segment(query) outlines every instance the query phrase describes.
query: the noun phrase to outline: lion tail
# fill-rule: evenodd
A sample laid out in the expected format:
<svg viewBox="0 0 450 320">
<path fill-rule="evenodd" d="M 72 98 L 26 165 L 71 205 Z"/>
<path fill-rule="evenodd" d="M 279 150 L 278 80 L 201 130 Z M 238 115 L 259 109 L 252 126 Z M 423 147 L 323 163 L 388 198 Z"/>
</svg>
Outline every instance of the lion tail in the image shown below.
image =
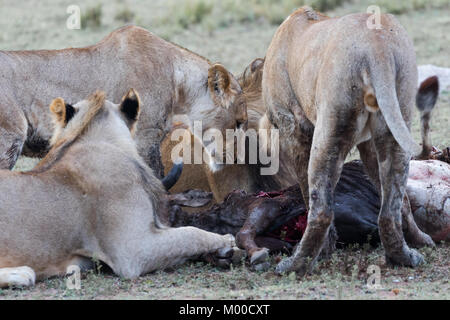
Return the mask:
<svg viewBox="0 0 450 320">
<path fill-rule="evenodd" d="M 390 64 L 372 60 L 374 62 L 370 64 L 370 78 L 373 89 L 373 95 L 370 91 L 366 93 L 364 99 L 366 106 L 374 108 L 379 108 L 386 122 L 386 123 L 394 138 L 404 151 L 409 152 L 416 157 L 421 151 L 421 147 L 414 141 L 403 117 L 400 108 L 395 86 L 395 70 Z"/>
<path fill-rule="evenodd" d="M 430 128 L 431 112 L 436 104 L 439 93 L 439 81 L 437 76 L 432 76 L 423 81 L 420 86 L 416 96 L 416 105 L 420 112 L 421 118 L 422 151 L 418 159 L 428 159 L 431 151 L 432 147 L 429 135 Z"/>
</svg>

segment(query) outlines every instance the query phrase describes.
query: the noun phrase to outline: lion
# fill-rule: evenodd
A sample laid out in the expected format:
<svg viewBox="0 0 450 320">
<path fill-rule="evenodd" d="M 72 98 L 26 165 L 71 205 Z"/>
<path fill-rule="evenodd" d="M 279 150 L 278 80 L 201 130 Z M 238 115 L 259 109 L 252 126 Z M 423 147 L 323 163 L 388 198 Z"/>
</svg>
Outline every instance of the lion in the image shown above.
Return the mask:
<svg viewBox="0 0 450 320">
<path fill-rule="evenodd" d="M 420 153 L 420 146 L 412 139 L 409 128 L 417 90 L 417 69 L 414 47 L 406 32 L 393 15 L 381 14 L 381 29 L 367 28 L 368 14 L 352 14 L 336 18 L 330 18 L 305 6 L 297 10 L 284 21 L 275 33 L 266 55 L 262 85 L 263 100 L 269 121 L 280 131 L 280 147 L 289 157 L 295 169 L 305 202 L 309 204 L 308 226 L 304 236 L 292 256 L 281 261 L 275 270 L 280 273 L 294 271 L 301 275 L 310 272 L 318 257 L 333 219 L 332 205 L 334 190 L 347 155 L 353 146 L 357 146 L 364 164 L 372 180 L 381 192 L 382 202 L 378 221 L 380 236 L 388 263 L 414 267 L 425 261 L 422 255 L 407 245 L 402 230 L 402 208 L 411 156 Z M 433 245 L 432 240 L 426 234 L 426 243 Z"/>
<path fill-rule="evenodd" d="M 213 194 L 215 202 L 219 203 L 222 202 L 227 194 L 232 191 L 238 189 L 250 192 L 268 188 L 272 190 L 280 189 L 282 185 L 291 185 L 295 183 L 294 180 L 290 179 L 282 184 L 271 179 L 262 177 L 257 173 L 257 166 L 252 166 L 245 164 L 231 164 L 223 166 L 220 171 L 212 171 L 210 166 L 207 162 L 200 164 L 184 164 L 184 169 L 180 177 L 175 185 L 169 190 L 173 193 L 183 192 L 190 189 L 198 189 L 214 193 Z M 264 63 L 264 59 L 258 58 L 251 62 L 241 75 L 237 79 L 242 90 L 242 96 L 247 107 L 247 129 L 257 130 L 261 128 L 269 129 L 273 127 L 263 120 L 265 111 L 262 101 L 261 88 L 262 72 Z M 171 132 L 165 136 L 160 147 L 160 152 L 165 173 L 168 173 L 173 164 L 172 151 L 179 142 L 177 139 L 172 140 L 172 133 L 181 128 L 188 130 L 187 126 L 183 124 L 176 124 Z M 196 138 L 191 132 L 190 138 L 191 144 L 191 158 L 194 158 L 194 142 Z M 276 178 L 281 177 L 277 173 Z M 281 172 L 285 168 L 280 168 Z"/>
<path fill-rule="evenodd" d="M 42 157 L 49 150 L 49 140 L 52 134 L 51 118 L 45 110 L 54 97 L 60 95 L 67 101 L 79 101 L 97 89 L 105 91 L 112 101 L 118 101 L 131 86 L 141 93 L 142 105 L 142 113 L 136 131 L 136 140 L 139 153 L 154 170 L 158 177 L 162 177 L 162 168 L 159 150 L 160 141 L 171 129 L 173 118 L 178 115 L 185 115 L 179 118 L 188 127 L 192 127 L 194 121 L 202 121 L 203 132 L 211 128 L 223 131 L 245 124 L 247 120 L 245 101 L 242 97 L 242 91 L 235 77 L 221 64 L 214 64 L 199 55 L 162 39 L 142 28 L 134 26 L 125 26 L 114 31 L 95 45 L 83 48 L 71 48 L 59 50 L 13 51 L 0 51 L 0 138 L 0 168 L 12 169 L 19 155 L 34 157 Z M 207 149 L 211 154 L 215 151 Z"/>
<path fill-rule="evenodd" d="M 104 92 L 97 92 L 86 99 L 71 106 L 61 98 L 54 99 L 50 106 L 52 118 L 56 127 L 51 142 L 52 148 L 33 170 L 27 172 L 0 170 L 0 286 L 31 286 L 38 280 L 65 274 L 68 266 L 79 266 L 82 270 L 91 267 L 91 257 L 106 263 L 119 276 L 131 279 L 152 271 L 177 265 L 188 259 L 215 252 L 221 257 L 230 257 L 234 246 L 234 236 L 210 233 L 193 227 L 169 228 L 159 221 L 157 213 L 165 209 L 165 191 L 162 184 L 140 155 L 133 139 L 141 109 L 141 103 L 137 92 L 131 88 L 118 105 L 106 100 Z"/>
</svg>

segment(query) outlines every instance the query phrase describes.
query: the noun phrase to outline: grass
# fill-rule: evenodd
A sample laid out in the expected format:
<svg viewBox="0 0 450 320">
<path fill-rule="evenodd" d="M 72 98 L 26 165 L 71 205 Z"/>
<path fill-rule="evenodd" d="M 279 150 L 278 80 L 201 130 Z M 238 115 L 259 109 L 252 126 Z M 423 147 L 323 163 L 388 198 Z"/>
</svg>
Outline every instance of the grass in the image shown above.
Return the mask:
<svg viewBox="0 0 450 320">
<path fill-rule="evenodd" d="M 128 23 L 132 22 L 135 16 L 135 14 L 133 11 L 126 7 L 123 7 L 120 11 L 119 10 L 115 16 L 115 18 L 116 20 L 124 23 Z"/>
<path fill-rule="evenodd" d="M 195 25 L 201 25 L 211 31 L 215 29 L 227 27 L 235 23 L 245 23 L 259 21 L 263 20 L 275 25 L 279 24 L 291 13 L 297 8 L 305 5 L 309 5 L 314 8 L 321 11 L 326 11 L 335 8 L 347 0 L 250 0 L 246 1 L 230 0 L 215 1 L 213 0 L 191 0 L 183 2 L 177 1 L 172 1 L 170 13 L 166 17 L 162 19 L 162 23 L 167 23 L 177 26 L 181 29 L 185 29 Z"/>
<path fill-rule="evenodd" d="M 98 28 L 101 26 L 102 12 L 102 6 L 103 5 L 99 4 L 95 6 L 88 8 L 81 16 L 81 27 L 83 28 L 87 28 L 91 27 L 94 28 Z"/>
<path fill-rule="evenodd" d="M 417 10 L 421 10 L 435 8 L 450 8 L 450 0 L 414 0 L 402 1 L 382 0 L 378 0 L 374 3 L 384 9 L 384 11 L 394 14 L 402 14 L 410 12 Z"/>
<path fill-rule="evenodd" d="M 110 274 L 90 272 L 84 275 L 81 291 L 65 289 L 65 278 L 55 278 L 39 283 L 32 289 L 16 289 L 0 290 L 0 299 L 103 299 L 124 298 L 151 299 L 198 298 L 203 299 L 220 298 L 243 299 L 251 298 L 288 299 L 450 299 L 449 271 L 450 259 L 450 244 L 440 244 L 436 250 L 426 249 L 420 251 L 425 254 L 428 263 L 416 269 L 386 267 L 381 249 L 358 248 L 338 250 L 331 260 L 321 262 L 313 275 L 301 279 L 288 275 L 280 277 L 273 274 L 274 260 L 270 272 L 254 273 L 242 265 L 229 271 L 220 271 L 213 267 L 197 263 L 187 264 L 172 272 L 157 272 L 132 281 L 124 280 Z M 214 8 L 192 9 L 191 15 L 197 23 L 187 25 L 183 28 L 163 19 L 170 15 L 172 8 L 165 0 L 140 1 L 96 0 L 101 12 L 94 20 L 100 21 L 99 27 L 90 26 L 79 30 L 65 29 L 67 0 L 41 0 L 38 6 L 12 0 L 1 0 L 0 8 L 7 13 L 0 20 L 0 50 L 52 49 L 90 45 L 97 42 L 110 32 L 126 23 L 133 22 L 215 61 L 220 61 L 234 73 L 239 74 L 255 57 L 263 57 L 279 22 L 299 5 L 298 1 L 281 0 L 277 6 L 274 0 L 224 1 L 214 1 Z M 450 67 L 450 8 L 445 4 L 450 1 L 427 1 L 427 6 L 410 9 L 408 1 L 392 0 L 382 4 L 382 11 L 396 12 L 395 6 L 400 7 L 398 18 L 408 31 L 414 41 L 419 64 L 434 64 L 444 67 Z M 444 92 L 440 97 L 433 115 L 431 137 L 434 144 L 440 148 L 450 146 L 450 92 Z M 353 12 L 365 12 L 368 6 L 378 0 L 351 0 L 327 12 L 330 16 L 338 16 Z M 381 265 L 381 290 L 370 290 L 366 287 L 367 275 L 366 271 L 369 264 Z M 26 170 L 34 166 L 36 160 L 22 157 L 16 166 L 16 170 Z M 420 141 L 419 123 L 417 113 L 412 128 L 416 141 Z M 77 0 L 81 8 L 92 8 L 92 2 L 85 0 Z M 186 1 L 178 0 L 179 11 L 184 12 Z"/>
<path fill-rule="evenodd" d="M 198 262 L 188 263 L 170 272 L 160 271 L 132 280 L 125 280 L 108 273 L 89 272 L 82 275 L 81 290 L 68 290 L 65 278 L 55 278 L 39 283 L 32 289 L 12 289 L 0 290 L 0 299 L 450 299 L 450 272 L 448 266 L 450 262 L 450 244 L 440 244 L 437 249 L 425 249 L 420 251 L 426 256 L 427 263 L 415 269 L 405 268 L 393 268 L 386 265 L 381 248 L 373 249 L 365 246 L 337 250 L 329 260 L 319 262 L 313 274 L 300 279 L 291 273 L 281 276 L 275 275 L 273 271 L 279 256 L 271 257 L 272 269 L 266 272 L 251 272 L 247 266 L 242 265 L 226 271 Z M 367 269 L 369 265 L 378 265 L 381 271 L 381 289 L 371 289 L 367 287 L 368 276 Z"/>
</svg>

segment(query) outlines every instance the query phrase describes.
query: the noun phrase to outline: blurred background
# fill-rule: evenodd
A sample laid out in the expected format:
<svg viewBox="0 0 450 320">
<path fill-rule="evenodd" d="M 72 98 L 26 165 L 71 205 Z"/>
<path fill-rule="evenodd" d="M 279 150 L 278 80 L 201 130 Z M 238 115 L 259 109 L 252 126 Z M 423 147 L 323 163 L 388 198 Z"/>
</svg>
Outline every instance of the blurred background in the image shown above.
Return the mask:
<svg viewBox="0 0 450 320">
<path fill-rule="evenodd" d="M 30 0 L 26 1 L 8 0 L 0 0 L 0 50 L 58 49 L 62 48 L 86 46 L 97 42 L 113 30 L 127 24 L 134 24 L 145 28 L 165 39 L 176 43 L 202 55 L 214 62 L 221 62 L 237 76 L 254 58 L 263 57 L 273 35 L 278 26 L 289 14 L 302 5 L 308 5 L 331 16 L 338 16 L 350 13 L 366 12 L 369 5 L 378 5 L 382 12 L 395 14 L 414 40 L 419 65 L 431 64 L 441 67 L 450 68 L 450 0 L 249 0 L 245 1 L 231 0 L 129 0 L 125 1 L 109 0 Z M 440 148 L 450 146 L 450 88 L 443 87 L 433 118 L 431 135 L 433 143 Z M 78 5 L 81 11 L 81 30 L 71 30 L 66 27 L 66 22 L 70 15 L 66 9 L 71 5 Z M 417 113 L 413 128 L 416 141 L 420 136 Z"/>
</svg>

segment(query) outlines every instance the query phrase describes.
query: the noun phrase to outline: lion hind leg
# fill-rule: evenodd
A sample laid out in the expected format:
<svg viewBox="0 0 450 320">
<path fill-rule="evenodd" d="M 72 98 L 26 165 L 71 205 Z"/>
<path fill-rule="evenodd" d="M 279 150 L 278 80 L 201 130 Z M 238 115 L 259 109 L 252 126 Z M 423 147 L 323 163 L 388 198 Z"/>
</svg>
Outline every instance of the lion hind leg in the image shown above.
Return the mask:
<svg viewBox="0 0 450 320">
<path fill-rule="evenodd" d="M 27 266 L 20 266 L 22 267 L 6 268 L 0 268 L 0 288 L 11 287 L 29 287 L 34 285 L 36 280 L 36 275 L 34 270 Z"/>
<path fill-rule="evenodd" d="M 381 194 L 381 206 L 378 219 L 378 223 L 380 238 L 384 248 L 386 256 L 386 260 L 390 263 L 400 265 L 414 267 L 424 262 L 423 256 L 415 250 L 409 248 L 405 240 L 404 232 L 409 233 L 414 232 L 416 226 L 413 220 L 408 202 L 405 211 L 406 187 L 408 176 L 410 156 L 409 152 L 404 151 L 395 139 L 390 131 L 381 115 L 379 115 L 371 125 L 373 144 L 375 148 L 377 158 L 379 174 Z"/>
<path fill-rule="evenodd" d="M 419 229 L 413 217 L 408 196 L 406 193 L 405 194 L 401 211 L 402 215 L 402 222 L 403 232 L 407 243 L 413 247 L 420 248 L 426 246 L 434 247 L 435 245 L 431 237 Z M 376 186 L 380 195 L 381 195 L 381 189 L 379 171 L 375 145 L 372 139 L 358 145 L 359 152 L 365 169 L 372 181 Z"/>
<path fill-rule="evenodd" d="M 435 247 L 435 243 L 429 235 L 420 230 L 415 221 L 412 212 L 408 195 L 405 193 L 404 199 L 401 211 L 402 213 L 402 227 L 406 242 L 411 246 L 415 248 L 421 248 L 425 246 Z"/>
<path fill-rule="evenodd" d="M 308 167 L 309 203 L 308 222 L 307 227 L 304 235 L 300 243 L 296 248 L 292 256 L 281 261 L 276 268 L 277 273 L 295 271 L 300 275 L 304 275 L 311 271 L 324 246 L 327 241 L 327 237 L 334 218 L 334 214 L 332 208 L 334 201 L 334 190 L 341 173 L 345 159 L 351 148 L 355 139 L 357 132 L 356 127 L 352 122 L 352 111 L 338 117 L 332 118 L 327 115 L 319 116 L 314 133 L 310 159 Z"/>
</svg>

